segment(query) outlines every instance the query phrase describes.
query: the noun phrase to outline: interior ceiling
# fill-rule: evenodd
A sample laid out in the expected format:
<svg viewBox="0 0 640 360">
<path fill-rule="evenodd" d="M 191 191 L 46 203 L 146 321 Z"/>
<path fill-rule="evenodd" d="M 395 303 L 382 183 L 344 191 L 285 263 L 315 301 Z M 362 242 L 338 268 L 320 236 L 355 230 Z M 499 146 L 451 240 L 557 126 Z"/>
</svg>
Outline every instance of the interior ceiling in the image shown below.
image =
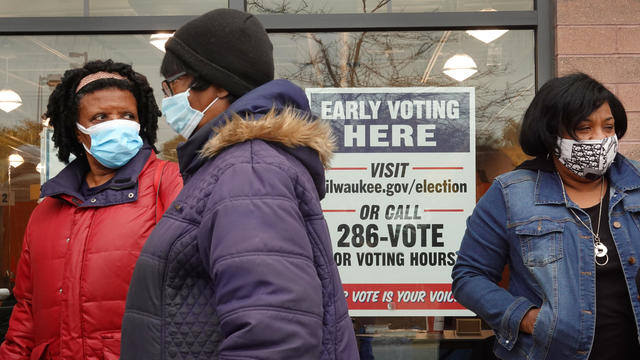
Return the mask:
<svg viewBox="0 0 640 360">
<path fill-rule="evenodd" d="M 163 53 L 149 43 L 149 35 L 123 35 L 93 36 L 79 35 L 77 36 L 8 36 L 0 37 L 0 88 L 8 88 L 17 92 L 22 98 L 23 106 L 9 113 L 0 112 L 0 127 L 12 127 L 26 120 L 37 120 L 44 111 L 53 86 L 67 69 L 80 66 L 87 60 L 112 58 L 117 61 L 133 64 L 135 70 L 146 75 L 156 92 L 157 101 L 163 98 L 159 90 L 160 76 L 158 72 Z M 8 77 L 5 69 L 8 61 Z"/>
</svg>

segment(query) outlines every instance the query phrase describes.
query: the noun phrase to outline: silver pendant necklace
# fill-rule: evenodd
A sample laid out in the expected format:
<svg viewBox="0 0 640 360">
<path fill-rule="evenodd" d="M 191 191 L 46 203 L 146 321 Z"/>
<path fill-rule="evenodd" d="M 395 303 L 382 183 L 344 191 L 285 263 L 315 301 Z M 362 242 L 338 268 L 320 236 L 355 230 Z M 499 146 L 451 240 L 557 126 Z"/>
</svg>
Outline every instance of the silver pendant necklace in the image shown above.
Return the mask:
<svg viewBox="0 0 640 360">
<path fill-rule="evenodd" d="M 598 215 L 598 219 L 597 232 L 594 233 L 593 229 L 586 224 L 572 209 L 568 207 L 568 203 L 567 199 L 566 192 L 561 176 L 557 173 L 558 177 L 559 177 L 562 188 L 565 205 L 566 205 L 568 209 L 581 224 L 590 231 L 593 237 L 594 253 L 594 260 L 597 265 L 602 266 L 606 265 L 609 259 L 608 254 L 608 249 L 600 240 L 599 235 L 601 218 L 602 206 L 602 200 L 604 184 L 604 177 L 601 178 L 599 210 Z"/>
</svg>

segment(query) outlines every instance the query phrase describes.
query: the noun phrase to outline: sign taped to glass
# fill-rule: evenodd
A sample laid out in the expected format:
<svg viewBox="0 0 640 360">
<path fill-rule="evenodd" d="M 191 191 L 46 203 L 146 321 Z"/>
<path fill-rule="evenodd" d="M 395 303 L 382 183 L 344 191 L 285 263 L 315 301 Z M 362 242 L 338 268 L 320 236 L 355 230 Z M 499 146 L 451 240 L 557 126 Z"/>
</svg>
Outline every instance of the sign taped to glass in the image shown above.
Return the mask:
<svg viewBox="0 0 640 360">
<path fill-rule="evenodd" d="M 337 149 L 330 169 L 326 173 L 326 196 L 322 203 L 334 245 L 334 258 L 339 268 L 351 316 L 456 316 L 473 314 L 456 302 L 452 295 L 450 274 L 464 231 L 463 223 L 475 206 L 475 103 L 473 88 L 425 88 L 307 88 L 313 114 L 330 122 L 337 140 Z"/>
</svg>

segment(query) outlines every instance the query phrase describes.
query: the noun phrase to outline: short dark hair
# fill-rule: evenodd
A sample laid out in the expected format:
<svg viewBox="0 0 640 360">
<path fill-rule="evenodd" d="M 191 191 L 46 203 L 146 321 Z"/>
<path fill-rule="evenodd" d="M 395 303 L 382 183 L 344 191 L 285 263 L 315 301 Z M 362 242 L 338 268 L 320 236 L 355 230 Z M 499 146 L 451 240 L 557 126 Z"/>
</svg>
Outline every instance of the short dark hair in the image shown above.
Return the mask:
<svg viewBox="0 0 640 360">
<path fill-rule="evenodd" d="M 519 137 L 520 144 L 524 152 L 531 156 L 545 156 L 553 152 L 556 147 L 557 138 L 564 129 L 572 138 L 576 139 L 575 130 L 576 126 L 606 102 L 610 107 L 615 123 L 615 131 L 618 138 L 622 138 L 627 130 L 627 117 L 623 106 L 619 99 L 599 82 L 584 73 L 575 73 L 550 80 L 541 87 L 524 114 Z"/>
<path fill-rule="evenodd" d="M 68 163 L 69 155 L 73 154 L 79 158 L 86 158 L 85 151 L 81 143 L 76 139 L 76 124 L 78 120 L 78 109 L 80 100 L 86 95 L 102 89 L 116 88 L 131 92 L 136 100 L 140 126 L 140 137 L 153 147 L 157 139 L 158 118 L 162 115 L 153 96 L 153 91 L 145 76 L 134 71 L 130 65 L 109 60 L 103 61 L 97 60 L 86 63 L 83 67 L 69 70 L 65 72 L 60 83 L 56 87 L 50 96 L 46 112 L 44 116 L 49 118 L 54 129 L 53 134 L 53 141 L 58 150 L 58 157 L 63 163 Z M 88 75 L 102 71 L 112 73 L 117 73 L 124 76 L 126 80 L 110 78 L 97 80 L 90 83 L 83 87 L 76 93 L 76 89 L 81 80 Z"/>
<path fill-rule="evenodd" d="M 202 91 L 212 85 L 219 86 L 215 84 L 212 84 L 196 71 L 188 66 L 171 52 L 166 52 L 161 64 L 160 71 L 161 75 L 165 78 L 168 78 L 179 73 L 183 72 L 193 77 L 193 79 L 190 86 L 193 90 Z M 225 98 L 231 103 L 235 101 L 236 97 L 230 94 Z"/>
</svg>

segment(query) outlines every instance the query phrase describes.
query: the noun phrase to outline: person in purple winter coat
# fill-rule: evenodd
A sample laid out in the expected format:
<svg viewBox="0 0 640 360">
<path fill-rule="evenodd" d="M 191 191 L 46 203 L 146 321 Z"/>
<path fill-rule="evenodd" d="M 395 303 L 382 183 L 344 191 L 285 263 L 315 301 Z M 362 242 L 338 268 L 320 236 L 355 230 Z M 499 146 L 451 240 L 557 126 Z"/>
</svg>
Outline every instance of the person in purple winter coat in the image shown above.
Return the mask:
<svg viewBox="0 0 640 360">
<path fill-rule="evenodd" d="M 128 294 L 122 330 L 121 359 L 358 359 L 356 340 L 333 253 L 328 229 L 319 202 L 324 196 L 324 169 L 332 154 L 333 142 L 329 125 L 312 117 L 304 90 L 286 80 L 274 80 L 273 47 L 263 27 L 254 16 L 237 10 L 219 9 L 205 14 L 183 25 L 166 44 L 166 53 L 161 67 L 165 97 L 161 107 L 170 126 L 189 140 L 178 147 L 178 159 L 185 186 L 146 242 L 135 268 Z"/>
</svg>

